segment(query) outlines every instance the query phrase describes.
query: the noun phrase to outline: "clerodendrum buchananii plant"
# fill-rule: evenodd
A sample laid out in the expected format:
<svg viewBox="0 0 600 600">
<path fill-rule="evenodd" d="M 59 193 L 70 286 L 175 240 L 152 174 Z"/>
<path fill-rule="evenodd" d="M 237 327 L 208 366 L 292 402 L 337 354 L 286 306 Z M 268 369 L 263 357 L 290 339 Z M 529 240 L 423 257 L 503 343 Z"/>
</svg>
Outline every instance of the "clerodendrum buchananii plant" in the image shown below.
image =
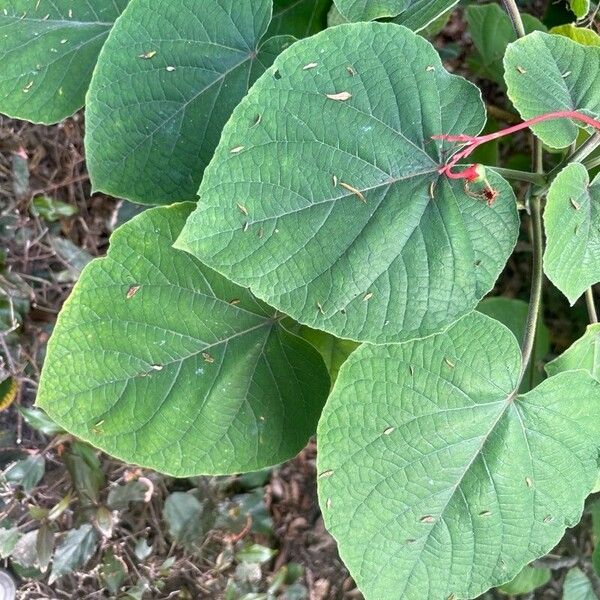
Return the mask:
<svg viewBox="0 0 600 600">
<path fill-rule="evenodd" d="M 486 107 L 477 86 L 447 70 L 426 35 L 457 0 L 338 0 L 328 17 L 343 24 L 327 27 L 328 0 L 90 0 L 85 3 L 8 0 L 0 17 L 0 111 L 37 122 L 56 123 L 86 103 L 86 156 L 94 190 L 154 206 L 115 231 L 107 256 L 88 265 L 63 309 L 48 347 L 37 403 L 68 431 L 119 458 L 177 476 L 236 473 L 260 469 L 290 459 L 317 433 L 319 498 L 325 521 L 364 597 L 374 600 L 471 598 L 513 579 L 528 563 L 550 551 L 581 515 L 585 500 L 598 481 L 600 438 L 599 326 L 594 323 L 575 345 L 539 372 L 537 346 L 543 274 L 573 303 L 586 294 L 592 322 L 596 320 L 591 287 L 600 280 L 600 178 L 591 179 L 600 140 L 600 47 L 589 42 L 590 30 L 572 26 L 550 32 L 507 0 L 508 16 L 495 5 L 468 7 L 467 16 L 479 58 L 479 74 L 498 82 L 523 120 L 505 129 L 486 124 Z M 504 299 L 485 300 L 515 248 L 520 228 L 519 206 L 530 227 L 533 261 L 529 307 Z M 483 145 L 526 129 L 535 135 L 533 171 L 517 171 L 475 159 Z M 501 41 L 499 49 L 485 43 L 490 20 Z"/>
</svg>

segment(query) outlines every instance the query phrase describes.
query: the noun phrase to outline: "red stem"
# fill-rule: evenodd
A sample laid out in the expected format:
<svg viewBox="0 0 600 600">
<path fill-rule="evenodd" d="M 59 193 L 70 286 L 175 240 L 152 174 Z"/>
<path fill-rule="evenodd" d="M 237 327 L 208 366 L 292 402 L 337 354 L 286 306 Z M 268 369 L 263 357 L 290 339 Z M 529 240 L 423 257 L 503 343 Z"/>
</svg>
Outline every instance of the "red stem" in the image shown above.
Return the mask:
<svg viewBox="0 0 600 600">
<path fill-rule="evenodd" d="M 433 135 L 432 139 L 463 143 L 466 147 L 454 155 L 448 163 L 439 169 L 439 174 L 444 174 L 451 179 L 465 179 L 473 182 L 479 176 L 475 165 L 471 165 L 462 171 L 455 172 L 451 170 L 459 161 L 469 156 L 479 146 L 490 141 L 510 135 L 544 121 L 567 118 L 577 120 L 591 126 L 600 132 L 600 121 L 576 111 L 556 111 L 541 115 L 493 133 L 480 136 L 470 136 L 465 134 L 453 135 Z"/>
</svg>

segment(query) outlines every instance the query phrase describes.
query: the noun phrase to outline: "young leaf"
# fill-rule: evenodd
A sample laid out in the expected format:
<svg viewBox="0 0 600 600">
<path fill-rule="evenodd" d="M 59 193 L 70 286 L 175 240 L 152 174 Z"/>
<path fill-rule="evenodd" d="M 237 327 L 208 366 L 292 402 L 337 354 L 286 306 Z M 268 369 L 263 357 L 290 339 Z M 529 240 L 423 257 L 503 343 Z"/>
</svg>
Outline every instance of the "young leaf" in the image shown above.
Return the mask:
<svg viewBox="0 0 600 600">
<path fill-rule="evenodd" d="M 572 11 L 578 19 L 581 19 L 587 15 L 590 9 L 590 0 L 569 0 L 569 4 Z"/>
<path fill-rule="evenodd" d="M 275 550 L 259 544 L 252 544 L 244 547 L 234 554 L 237 561 L 248 563 L 256 563 L 261 564 L 267 562 L 277 554 L 277 550 Z"/>
<path fill-rule="evenodd" d="M 76 529 L 68 531 L 62 541 L 56 549 L 49 581 L 50 585 L 60 577 L 64 575 L 72 572 L 77 568 L 84 565 L 89 560 L 96 549 L 98 541 L 98 534 L 92 525 L 85 524 Z"/>
<path fill-rule="evenodd" d="M 510 330 L 518 341 L 522 340 L 525 333 L 529 304 L 521 300 L 502 297 L 485 298 L 478 306 L 477 310 L 500 322 Z M 524 392 L 528 391 L 540 383 L 544 378 L 543 361 L 550 349 L 550 333 L 540 314 L 537 326 L 533 355 L 519 391 Z"/>
<path fill-rule="evenodd" d="M 587 371 L 596 379 L 600 381 L 600 324 L 592 324 L 587 327 L 585 334 L 561 355 L 548 363 L 545 367 L 548 376 L 552 376 L 564 371 L 583 369 Z"/>
<path fill-rule="evenodd" d="M 600 46 L 600 36 L 594 30 L 582 27 L 578 27 L 572 23 L 554 27 L 550 31 L 550 33 L 566 37 L 585 46 Z"/>
<path fill-rule="evenodd" d="M 0 24 L 3 34 L 0 38 L 0 112 L 16 118 L 47 124 L 58 122 L 72 114 L 83 105 L 85 96 L 99 52 L 115 20 L 126 6 L 128 0 L 89 0 L 79 3 L 68 0 L 54 0 L 50 2 L 33 2 L 29 0 L 7 0 L 0 11 Z"/>
<path fill-rule="evenodd" d="M 246 289 L 236 286 L 186 254 L 171 248 L 193 206 L 188 203 L 165 208 L 149 209 L 119 228 L 113 235 L 109 255 L 88 265 L 63 309 L 49 344 L 37 401 L 55 421 L 79 437 L 124 460 L 180 476 L 202 473 L 222 474 L 256 470 L 281 462 L 295 455 L 314 432 L 330 383 L 322 358 L 310 344 L 285 330 L 280 323 L 281 315 L 255 299 Z"/>
<path fill-rule="evenodd" d="M 222 128 L 233 110 L 253 82 L 272 62 L 275 55 L 293 39 L 283 36 L 261 42 L 271 18 L 271 0 L 199 0 L 193 3 L 182 0 L 171 0 L 157 4 L 155 0 L 132 0 L 112 31 L 101 54 L 91 83 L 87 101 L 85 141 L 88 165 L 94 189 L 142 203 L 153 204 L 194 199 L 203 173 L 218 142 Z"/>
<path fill-rule="evenodd" d="M 366 21 L 388 17 L 394 17 L 394 23 L 401 24 L 415 31 L 421 30 L 441 15 L 445 13 L 458 3 L 458 0 L 335 0 L 335 4 L 343 17 L 349 21 Z"/>
<path fill-rule="evenodd" d="M 564 582 L 562 600 L 598 600 L 598 598 L 594 591 L 591 583 L 587 576 L 578 568 L 573 568 L 568 572 Z"/>
<path fill-rule="evenodd" d="M 400 345 L 360 346 L 342 367 L 333 392 L 326 405 L 318 430 L 319 499 L 327 526 L 337 540 L 342 558 L 367 599 L 396 598 L 419 600 L 426 598 L 473 598 L 489 588 L 512 580 L 526 564 L 549 551 L 582 515 L 583 502 L 595 483 L 600 432 L 600 384 L 583 371 L 558 374 L 522 396 L 516 390 L 522 360 L 519 345 L 507 327 L 475 311 L 438 336 Z"/>
<path fill-rule="evenodd" d="M 510 582 L 500 587 L 499 590 L 505 594 L 511 595 L 522 594 L 528 594 L 549 582 L 551 578 L 551 571 L 547 568 L 540 568 L 532 567 L 528 565 Z"/>
<path fill-rule="evenodd" d="M 508 44 L 516 39 L 514 28 L 507 13 L 498 4 L 472 5 L 467 6 L 465 13 L 471 37 L 478 54 L 476 68 L 482 75 L 504 85 L 504 70 L 502 61 Z M 537 19 L 530 15 L 522 14 L 523 23 L 527 32 L 538 30 L 546 31 L 546 27 Z"/>
<path fill-rule="evenodd" d="M 571 305 L 592 285 L 600 281 L 600 175 L 590 182 L 586 168 L 581 163 L 572 163 L 562 170 L 552 183 L 547 196 L 547 204 L 544 214 L 544 224 L 547 242 L 544 258 L 544 271 L 549 278 L 568 299 Z"/>
<path fill-rule="evenodd" d="M 300 322 L 344 338 L 373 342 L 402 341 L 437 333 L 471 310 L 492 286 L 514 247 L 519 224 L 511 186 L 494 174 L 490 182 L 500 194 L 493 207 L 466 194 L 463 183 L 438 175 L 444 146 L 430 137 L 440 132 L 479 133 L 486 119 L 479 91 L 462 78 L 446 73 L 432 44 L 406 29 L 392 24 L 362 23 L 341 25 L 294 44 L 276 60 L 233 113 L 200 189 L 202 200 L 175 243 Z M 233 155 L 230 149 L 242 146 L 244 150 Z"/>
<path fill-rule="evenodd" d="M 284 35 L 291 35 L 297 38 L 307 37 L 320 31 L 327 26 L 327 15 L 331 4 L 330 0 L 273 0 L 273 16 L 267 32 L 267 36 Z"/>
<path fill-rule="evenodd" d="M 576 110 L 589 113 L 596 116 L 600 116 L 600 88 L 597 84 L 597 74 L 600 69 L 600 48 L 586 47 L 565 37 L 538 32 L 534 32 L 509 45 L 504 59 L 505 77 L 509 97 L 523 118 L 527 119 L 553 111 Z M 576 140 L 580 123 L 565 119 L 544 122 L 533 126 L 532 130 L 544 143 L 554 148 L 565 148 Z"/>
</svg>

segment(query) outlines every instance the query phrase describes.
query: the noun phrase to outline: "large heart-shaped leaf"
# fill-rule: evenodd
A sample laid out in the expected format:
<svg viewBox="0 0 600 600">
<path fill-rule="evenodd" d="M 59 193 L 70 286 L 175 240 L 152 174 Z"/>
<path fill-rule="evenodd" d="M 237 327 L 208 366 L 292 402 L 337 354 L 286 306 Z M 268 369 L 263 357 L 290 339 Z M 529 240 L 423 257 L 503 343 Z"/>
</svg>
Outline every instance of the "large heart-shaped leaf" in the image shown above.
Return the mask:
<svg viewBox="0 0 600 600">
<path fill-rule="evenodd" d="M 600 175 L 590 182 L 586 168 L 581 163 L 572 163 L 560 172 L 552 183 L 547 196 L 547 204 L 544 214 L 544 223 L 547 241 L 544 257 L 544 271 L 551 281 L 562 291 L 572 304 L 592 285 L 600 281 Z"/>
<path fill-rule="evenodd" d="M 335 4 L 343 17 L 349 21 L 365 21 L 389 17 L 394 17 L 394 22 L 405 26 L 415 31 L 419 30 L 425 27 L 438 17 L 449 10 L 458 3 L 458 0 L 335 0 Z"/>
<path fill-rule="evenodd" d="M 157 6 L 153 0 L 132 0 L 112 31 L 99 58 L 87 98 L 86 147 L 90 175 L 95 189 L 143 203 L 167 203 L 194 198 L 204 170 L 218 142 L 223 125 L 255 79 L 271 64 L 276 54 L 293 41 L 292 37 L 280 36 L 261 42 L 271 19 L 272 0 L 170 0 Z"/>
<path fill-rule="evenodd" d="M 228 473 L 256 470 L 288 459 L 300 450 L 313 432 L 329 388 L 329 379 L 321 357 L 311 345 L 282 328 L 278 313 L 254 299 L 248 291 L 232 284 L 185 253 L 174 250 L 172 245 L 192 207 L 188 203 L 146 211 L 114 232 L 108 256 L 87 266 L 60 316 L 48 348 L 37 401 L 64 429 L 122 459 L 176 475 Z"/>
<path fill-rule="evenodd" d="M 292 35 L 298 38 L 306 37 L 314 34 L 324 29 L 327 25 L 327 15 L 331 4 L 331 0 L 273 0 L 273 16 L 267 34 L 270 35 Z"/>
<path fill-rule="evenodd" d="M 99 52 L 115 20 L 126 6 L 128 0 L 90 0 L 78 3 L 68 0 L 39 1 L 23 0 L 8 0 L 2 3 L 0 14 L 0 112 L 18 118 L 40 123 L 56 123 L 72 114 L 83 105 L 85 96 Z"/>
<path fill-rule="evenodd" d="M 600 446 L 600 383 L 583 371 L 572 371 L 554 376 L 523 396 L 516 391 L 521 367 L 521 353 L 516 339 L 503 325 L 475 311 L 438 336 L 401 345 L 376 346 L 362 345 L 343 365 L 318 427 L 319 498 L 327 526 L 337 540 L 341 556 L 367 599 L 439 600 L 449 598 L 474 598 L 488 588 L 510 581 L 530 561 L 548 552 L 581 516 L 584 500 L 596 481 L 598 450 Z"/>
<path fill-rule="evenodd" d="M 535 32 L 509 45 L 504 59 L 505 77 L 509 97 L 523 118 L 527 119 L 554 111 L 577 110 L 600 116 L 600 87 L 596 84 L 600 70 L 600 47 L 586 47 L 563 36 Z M 556 121 L 548 121 L 532 126 L 534 133 L 546 144 L 555 148 L 566 147 L 575 141 L 581 123 L 566 119 Z"/>
<path fill-rule="evenodd" d="M 440 177 L 438 169 L 449 149 L 430 138 L 441 132 L 477 133 L 486 121 L 479 91 L 470 83 L 445 71 L 431 43 L 401 26 L 377 23 L 341 25 L 293 45 L 278 58 L 232 115 L 200 189 L 201 200 L 176 244 L 302 323 L 347 338 L 377 342 L 400 341 L 436 333 L 474 308 L 494 283 L 515 244 L 518 227 L 515 198 L 509 185 L 497 175 L 490 175 L 500 197 L 493 207 L 465 193 L 463 182 Z"/>
</svg>

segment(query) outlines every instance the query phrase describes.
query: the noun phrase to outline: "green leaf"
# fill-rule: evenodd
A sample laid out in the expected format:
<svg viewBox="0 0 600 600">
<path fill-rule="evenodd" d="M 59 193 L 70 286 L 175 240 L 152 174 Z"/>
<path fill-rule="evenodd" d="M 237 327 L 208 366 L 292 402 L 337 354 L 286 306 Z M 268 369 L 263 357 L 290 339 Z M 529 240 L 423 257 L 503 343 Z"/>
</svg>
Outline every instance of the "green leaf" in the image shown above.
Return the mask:
<svg viewBox="0 0 600 600">
<path fill-rule="evenodd" d="M 113 549 L 109 548 L 104 552 L 99 572 L 103 583 L 111 594 L 117 595 L 128 572 L 127 565 L 121 557 L 115 555 Z"/>
<path fill-rule="evenodd" d="M 299 326 L 298 335 L 310 342 L 320 353 L 323 358 L 331 379 L 332 385 L 335 381 L 342 365 L 347 359 L 350 354 L 358 347 L 358 343 L 348 340 L 340 339 L 321 331 L 315 330 L 305 326 Z"/>
<path fill-rule="evenodd" d="M 587 15 L 590 9 L 590 0 L 569 0 L 569 4 L 572 11 L 578 19 L 581 19 Z"/>
<path fill-rule="evenodd" d="M 84 524 L 78 528 L 68 531 L 61 542 L 56 549 L 49 581 L 50 585 L 60 577 L 73 571 L 87 562 L 95 552 L 98 541 L 98 534 L 92 525 Z"/>
<path fill-rule="evenodd" d="M 387 17 L 395 17 L 403 11 L 406 1 L 404 0 L 335 0 L 335 4 L 342 15 L 349 21 L 359 21 L 372 20 Z"/>
<path fill-rule="evenodd" d="M 126 6 L 128 0 L 88 0 L 84 2 L 74 2 L 70 0 L 59 0 L 36 2 L 29 0 L 8 0 L 3 2 L 0 14 L 0 28 L 4 34 L 0 38 L 0 60 L 2 67 L 0 74 L 0 112 L 16 118 L 47 124 L 58 122 L 72 114 L 83 105 L 85 96 L 99 52 L 115 20 Z"/>
<path fill-rule="evenodd" d="M 449 10 L 457 4 L 459 0 L 335 0 L 335 4 L 343 17 L 350 21 L 367 21 L 381 18 L 394 17 L 394 23 L 401 24 L 415 31 L 422 29 L 428 25 L 441 15 Z"/>
<path fill-rule="evenodd" d="M 62 218 L 70 217 L 77 213 L 77 208 L 72 205 L 50 197 L 44 196 L 38 196 L 32 199 L 31 211 L 34 215 L 42 218 L 47 221 L 52 222 L 57 221 Z"/>
<path fill-rule="evenodd" d="M 27 424 L 35 430 L 48 436 L 53 436 L 64 432 L 64 429 L 59 426 L 42 411 L 38 409 L 19 406 L 17 409 Z"/>
<path fill-rule="evenodd" d="M 204 532 L 203 530 L 202 515 L 204 508 L 201 502 L 191 494 L 182 492 L 174 492 L 167 497 L 164 507 L 164 517 L 169 529 L 169 533 L 175 542 L 183 544 L 191 544 L 199 539 Z"/>
<path fill-rule="evenodd" d="M 9 482 L 22 487 L 25 492 L 29 492 L 33 490 L 41 480 L 45 471 L 45 461 L 42 454 L 30 456 L 22 460 L 17 461 L 4 472 L 5 479 Z"/>
<path fill-rule="evenodd" d="M 233 110 L 253 82 L 272 62 L 275 55 L 293 40 L 289 37 L 272 38 L 262 43 L 271 15 L 271 0 L 199 0 L 193 3 L 183 0 L 162 2 L 158 11 L 154 0 L 132 0 L 112 31 L 99 58 L 87 99 L 85 142 L 88 166 L 94 189 L 142 203 L 153 204 L 194 199 L 203 173 L 218 142 L 222 128 Z"/>
<path fill-rule="evenodd" d="M 578 568 L 573 568 L 568 572 L 564 582 L 562 600 L 598 600 L 591 583 L 587 576 Z"/>
<path fill-rule="evenodd" d="M 55 536 L 53 531 L 47 523 L 43 522 L 38 530 L 37 534 L 36 543 L 37 561 L 40 571 L 44 573 L 47 570 L 51 560 L 54 549 Z"/>
<path fill-rule="evenodd" d="M 105 481 L 105 477 L 98 458 L 92 448 L 86 444 L 75 441 L 67 452 L 63 456 L 63 460 L 71 478 L 73 486 L 78 493 L 83 504 L 95 504 L 99 497 L 99 493 Z"/>
<path fill-rule="evenodd" d="M 592 114 L 596 116 L 600 115 L 600 86 L 596 85 L 597 74 L 600 69 L 600 48 L 586 47 L 565 37 L 538 32 L 534 32 L 509 45 L 504 59 L 505 79 L 508 89 L 508 96 L 524 119 L 529 119 L 539 115 L 555 111 L 576 110 Z M 553 148 L 564 148 L 576 141 L 580 124 L 568 119 L 561 119 L 541 123 L 533 126 L 532 130 L 544 143 Z"/>
<path fill-rule="evenodd" d="M 504 593 L 510 595 L 523 594 L 527 594 L 544 585 L 550 581 L 551 577 L 551 571 L 547 568 L 538 568 L 526 566 L 512 581 L 500 587 L 499 590 Z"/>
<path fill-rule="evenodd" d="M 477 69 L 481 75 L 501 84 L 504 84 L 504 70 L 502 62 L 508 44 L 516 39 L 514 28 L 507 13 L 498 4 L 474 5 L 467 6 L 465 13 L 471 37 L 478 54 L 477 59 Z M 528 33 L 537 30 L 546 30 L 545 26 L 537 19 L 527 14 L 522 14 L 523 24 Z"/>
<path fill-rule="evenodd" d="M 509 329 L 518 341 L 523 340 L 526 328 L 528 310 L 529 304 L 521 300 L 501 297 L 486 298 L 478 305 L 477 310 L 490 317 L 499 321 Z M 544 360 L 550 349 L 550 333 L 540 313 L 537 324 L 533 355 L 520 388 L 520 392 L 526 392 L 540 383 L 544 378 Z"/>
<path fill-rule="evenodd" d="M 0 558 L 4 559 L 9 557 L 13 551 L 17 543 L 22 536 L 17 527 L 8 528 L 0 527 Z"/>
<path fill-rule="evenodd" d="M 581 163 L 572 163 L 562 170 L 552 183 L 547 196 L 547 204 L 544 213 L 544 224 L 547 241 L 543 261 L 545 274 L 568 299 L 571 305 L 593 284 L 600 281 L 600 175 L 590 182 L 586 168 Z"/>
<path fill-rule="evenodd" d="M 37 401 L 55 421 L 69 431 L 121 459 L 179 476 L 202 473 L 221 474 L 256 470 L 282 462 L 300 451 L 314 432 L 330 383 L 322 358 L 311 345 L 282 328 L 279 314 L 255 299 L 248 291 L 231 283 L 186 254 L 171 248 L 193 205 L 185 204 L 146 210 L 113 233 L 109 255 L 88 265 L 62 311 L 49 344 Z"/>
<path fill-rule="evenodd" d="M 275 550 L 259 544 L 252 544 L 244 547 L 235 554 L 235 558 L 240 562 L 261 564 L 267 562 L 277 554 L 277 550 Z"/>
<path fill-rule="evenodd" d="M 584 499 L 595 484 L 600 433 L 600 384 L 583 371 L 560 373 L 522 396 L 516 392 L 522 359 L 518 342 L 505 326 L 475 311 L 442 334 L 407 344 L 382 346 L 362 345 L 344 364 L 318 427 L 319 497 L 326 525 L 338 542 L 340 554 L 367 599 L 394 598 L 413 600 L 476 597 L 487 589 L 512 580 L 526 564 L 548 552 L 581 517 Z"/>
<path fill-rule="evenodd" d="M 555 27 L 550 30 L 550 34 L 560 35 L 568 38 L 585 46 L 600 46 L 600 35 L 591 29 L 575 26 L 577 25 L 571 23 Z"/>
<path fill-rule="evenodd" d="M 549 377 L 565 371 L 584 369 L 596 379 L 600 381 L 600 324 L 593 324 L 588 326 L 584 335 L 579 339 L 561 355 L 544 366 Z"/>
<path fill-rule="evenodd" d="M 392 24 L 360 23 L 338 26 L 296 43 L 280 56 L 233 113 L 199 191 L 202 201 L 190 218 L 176 244 L 303 324 L 344 338 L 376 342 L 402 341 L 437 333 L 474 308 L 492 286 L 514 247 L 518 228 L 515 197 L 508 183 L 492 174 L 492 184 L 500 193 L 493 208 L 465 193 L 463 184 L 438 175 L 443 145 L 430 139 L 435 133 L 479 133 L 486 119 L 479 91 L 464 79 L 445 72 L 433 45 L 405 28 Z M 391 55 L 403 56 L 402 60 L 389 61 Z"/>
<path fill-rule="evenodd" d="M 273 16 L 267 32 L 267 36 L 282 35 L 291 35 L 297 38 L 307 37 L 320 31 L 327 26 L 327 15 L 331 4 L 330 0 L 273 0 Z"/>
<path fill-rule="evenodd" d="M 109 507 L 114 510 L 127 510 L 130 504 L 132 503 L 145 501 L 148 490 L 147 486 L 141 481 L 137 480 L 128 482 L 123 485 L 118 485 L 110 489 L 107 501 Z"/>
</svg>

